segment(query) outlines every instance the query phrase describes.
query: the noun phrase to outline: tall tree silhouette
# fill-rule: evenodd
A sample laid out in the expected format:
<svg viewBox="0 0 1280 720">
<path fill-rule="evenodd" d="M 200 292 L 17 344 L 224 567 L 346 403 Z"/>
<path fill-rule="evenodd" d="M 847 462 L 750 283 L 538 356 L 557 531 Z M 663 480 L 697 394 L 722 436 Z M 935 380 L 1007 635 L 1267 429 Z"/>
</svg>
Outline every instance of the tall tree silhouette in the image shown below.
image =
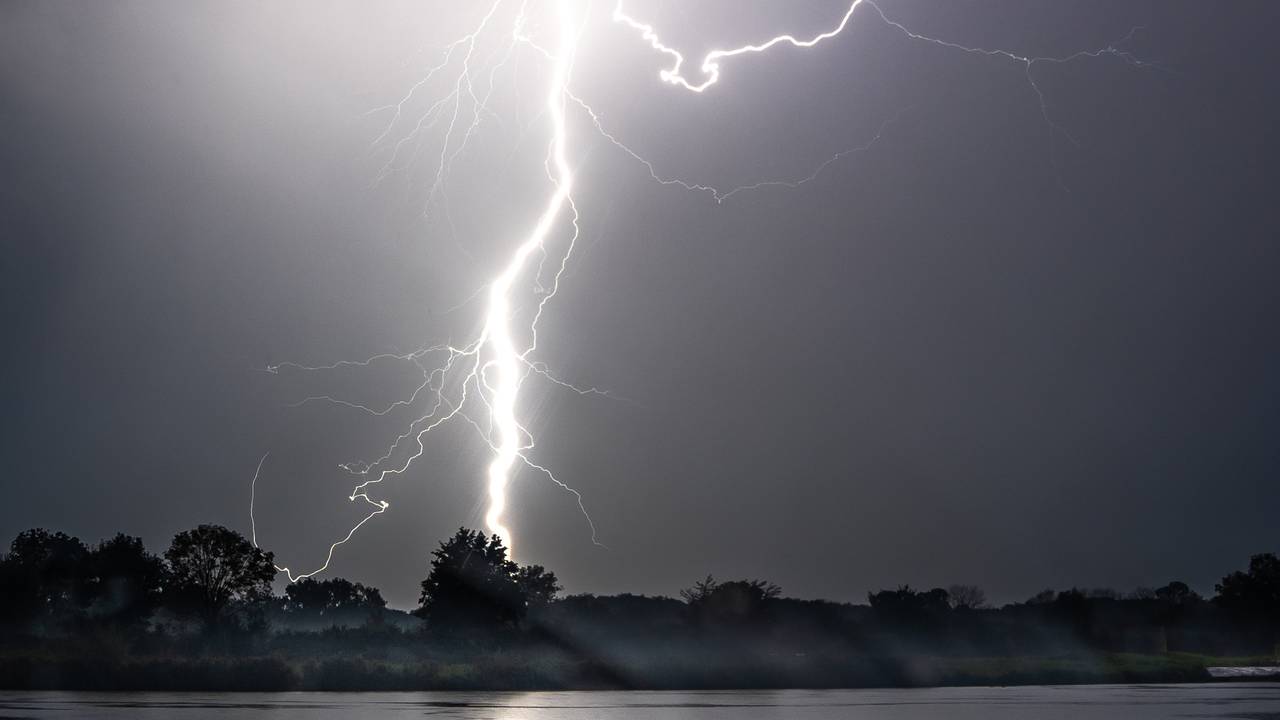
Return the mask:
<svg viewBox="0 0 1280 720">
<path fill-rule="evenodd" d="M 483 532 L 460 528 L 453 537 L 443 542 L 432 554 L 431 571 L 422 583 L 421 606 L 416 613 L 427 620 L 430 628 L 437 632 L 458 632 L 500 628 L 518 625 L 525 616 L 530 605 L 550 601 L 560 588 L 554 574 L 537 565 L 521 568 L 507 557 L 507 551 L 499 535 L 487 537 Z"/>
<path fill-rule="evenodd" d="M 11 543 L 10 552 L 4 559 L 0 580 L 0 600 L 6 617 L 18 622 L 44 621 L 64 619 L 81 608 L 87 600 L 90 581 L 87 564 L 88 548 L 77 537 L 37 528 L 21 532 Z"/>
<path fill-rule="evenodd" d="M 131 625 L 145 620 L 158 603 L 165 582 L 165 568 L 160 558 L 146 551 L 140 538 L 125 535 L 121 533 L 93 548 L 87 559 L 90 578 L 90 613 L 97 618 Z"/>
<path fill-rule="evenodd" d="M 551 602 L 562 589 L 555 574 L 540 565 L 522 566 L 517 573 L 516 580 L 525 597 L 525 602 L 528 608 L 543 606 Z"/>
<path fill-rule="evenodd" d="M 271 597 L 271 584 L 276 574 L 271 553 L 260 550 L 241 534 L 217 525 L 201 525 L 194 529 L 177 533 L 165 555 L 170 571 L 168 594 L 178 607 L 194 610 L 210 629 L 222 622 L 237 603 L 246 603 Z"/>
<path fill-rule="evenodd" d="M 1214 601 L 1223 607 L 1237 611 L 1280 619 L 1280 558 L 1271 553 L 1253 555 L 1247 572 L 1234 572 L 1224 577 L 1220 583 L 1216 585 L 1217 596 Z"/>
</svg>

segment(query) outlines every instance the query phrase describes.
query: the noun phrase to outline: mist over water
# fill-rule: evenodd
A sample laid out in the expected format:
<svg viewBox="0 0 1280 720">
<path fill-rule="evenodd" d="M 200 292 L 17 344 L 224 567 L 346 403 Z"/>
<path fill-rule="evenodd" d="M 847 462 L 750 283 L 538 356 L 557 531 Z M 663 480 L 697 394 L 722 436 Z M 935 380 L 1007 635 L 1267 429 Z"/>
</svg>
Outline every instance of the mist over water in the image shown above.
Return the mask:
<svg viewBox="0 0 1280 720">
<path fill-rule="evenodd" d="M 1156 685 L 801 691 L 447 693 L 47 693 L 0 693 L 0 716 L 42 718 L 177 718 L 181 720 L 230 719 L 266 716 L 283 720 L 294 718 L 496 718 L 500 720 L 646 720 L 650 718 L 683 718 L 691 720 L 758 720 L 769 718 L 812 720 L 853 717 L 870 720 L 1000 720 L 1008 718 L 1103 720 L 1141 720 L 1173 717 L 1266 720 L 1280 719 L 1280 684 L 1274 683 L 1161 686 Z"/>
</svg>

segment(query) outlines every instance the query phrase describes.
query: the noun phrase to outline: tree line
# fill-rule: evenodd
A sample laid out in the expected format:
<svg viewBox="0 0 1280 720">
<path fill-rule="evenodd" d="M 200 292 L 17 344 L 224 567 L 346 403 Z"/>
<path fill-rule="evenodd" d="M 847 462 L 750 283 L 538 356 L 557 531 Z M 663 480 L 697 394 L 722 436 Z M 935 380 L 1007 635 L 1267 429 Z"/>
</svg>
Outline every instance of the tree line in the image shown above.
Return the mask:
<svg viewBox="0 0 1280 720">
<path fill-rule="evenodd" d="M 76 537 L 39 528 L 19 532 L 0 559 L 0 625 L 46 633 L 93 624 L 120 627 L 147 625 L 158 618 L 172 626 L 197 631 L 260 630 L 273 612 L 350 624 L 352 619 L 374 623 L 381 622 L 387 604 L 378 589 L 341 578 L 322 579 L 304 578 L 287 586 L 282 597 L 272 594 L 278 572 L 271 552 L 260 549 L 238 532 L 216 525 L 202 525 L 176 534 L 162 556 L 147 551 L 140 538 L 120 534 L 91 546 Z M 554 574 L 537 565 L 520 566 L 509 559 L 501 538 L 461 528 L 431 554 L 431 573 L 422 582 L 421 605 L 413 614 L 443 629 L 476 629 L 519 626 L 530 610 L 553 601 L 562 588 Z"/>
<path fill-rule="evenodd" d="M 161 555 L 150 553 L 139 538 L 120 534 L 92 546 L 64 533 L 35 528 L 18 534 L 0 560 L 0 637 L 15 666 L 0 657 L 0 684 L 30 686 L 4 677 L 38 677 L 39 657 L 85 652 L 83 643 L 106 637 L 123 657 L 236 655 L 284 662 L 296 679 L 301 663 L 333 662 L 345 670 L 316 672 L 337 682 L 389 673 L 389 658 L 435 663 L 433 673 L 458 680 L 457 661 L 474 669 L 478 657 L 530 663 L 519 678 L 554 677 L 538 687 L 578 686 L 589 678 L 611 686 L 694 687 L 746 682 L 750 685 L 896 683 L 921 663 L 903 658 L 1022 658 L 998 674 L 999 682 L 1057 677 L 1043 674 L 1017 675 L 1030 659 L 1094 658 L 1122 652 L 1169 657 L 1189 653 L 1216 656 L 1275 655 L 1280 637 L 1280 560 L 1272 553 L 1254 555 L 1246 568 L 1223 575 L 1212 597 L 1203 597 L 1182 581 L 1122 594 L 1108 589 L 1045 590 L 1022 602 L 992 608 L 981 589 L 971 584 L 921 590 L 905 586 L 868 593 L 866 605 L 788 598 L 776 584 L 758 579 L 720 581 L 708 575 L 674 597 L 567 595 L 549 569 L 512 562 L 501 538 L 462 527 L 431 552 L 417 608 L 408 614 L 388 608 L 378 589 L 340 578 L 302 579 L 276 595 L 274 557 L 235 531 L 214 524 L 177 533 Z M 385 663 L 362 676 L 352 663 Z M 406 687 L 436 686 L 437 680 L 403 681 Z"/>
</svg>

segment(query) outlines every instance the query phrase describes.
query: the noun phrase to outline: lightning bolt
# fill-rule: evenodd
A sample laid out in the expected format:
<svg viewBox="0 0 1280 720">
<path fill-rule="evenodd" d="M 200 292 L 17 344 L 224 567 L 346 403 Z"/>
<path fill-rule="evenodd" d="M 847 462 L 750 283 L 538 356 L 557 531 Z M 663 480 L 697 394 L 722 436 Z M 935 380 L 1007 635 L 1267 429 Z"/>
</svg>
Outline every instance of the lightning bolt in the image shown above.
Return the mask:
<svg viewBox="0 0 1280 720">
<path fill-rule="evenodd" d="M 763 53 L 775 46 L 786 43 L 799 48 L 810 48 L 843 32 L 854 12 L 864 0 L 854 0 L 836 26 L 832 29 L 819 34 L 808 40 L 800 40 L 789 34 L 780 35 L 758 44 L 751 44 L 728 50 L 711 50 L 704 58 L 700 66 L 701 71 L 707 76 L 702 83 L 692 83 L 680 73 L 686 60 L 682 53 L 664 44 L 652 25 L 638 21 L 624 12 L 623 2 L 619 0 L 613 12 L 614 21 L 624 24 L 641 33 L 641 37 L 655 50 L 672 58 L 672 67 L 660 71 L 659 77 L 662 81 L 678 86 L 695 93 L 702 93 L 720 80 L 720 60 L 750 53 Z"/>
<path fill-rule="evenodd" d="M 612 15 L 614 21 L 632 29 L 655 51 L 670 58 L 670 66 L 659 70 L 660 81 L 700 95 L 721 81 L 722 61 L 749 55 L 762 54 L 777 46 L 788 45 L 800 49 L 808 49 L 839 35 L 846 29 L 859 7 L 865 5 L 871 8 L 882 23 L 910 39 L 970 54 L 1000 58 L 1022 64 L 1028 85 L 1036 97 L 1040 113 L 1051 133 L 1059 133 L 1078 148 L 1080 142 L 1051 116 L 1047 96 L 1035 77 L 1034 68 L 1039 64 L 1063 64 L 1084 58 L 1114 57 L 1135 68 L 1164 68 L 1157 63 L 1144 60 L 1124 48 L 1144 28 L 1132 27 L 1126 35 L 1099 48 L 1079 51 L 1062 57 L 1024 55 L 1007 50 L 968 46 L 952 41 L 921 34 L 892 19 L 872 0 L 853 0 L 835 26 L 802 41 L 791 34 L 782 34 L 761 42 L 728 49 L 714 49 L 705 54 L 698 68 L 706 79 L 694 83 L 682 73 L 686 59 L 680 51 L 664 43 L 653 25 L 636 19 L 625 11 L 623 0 L 617 0 Z M 614 145 L 646 167 L 652 179 L 664 185 L 674 185 L 690 191 L 708 193 L 719 203 L 739 193 L 769 187 L 797 188 L 815 179 L 830 165 L 850 155 L 868 150 L 880 140 L 890 120 L 883 124 L 870 141 L 858 147 L 836 153 L 820 164 L 808 175 L 800 178 L 764 180 L 723 190 L 713 186 L 660 175 L 652 163 L 623 143 L 604 127 L 601 117 L 584 102 L 575 98 L 591 118 L 597 130 Z M 1067 190 L 1058 176 L 1058 185 Z"/>
<path fill-rule="evenodd" d="M 644 167 L 656 183 L 707 195 L 720 204 L 741 193 L 769 188 L 798 188 L 815 180 L 832 164 L 874 147 L 902 111 L 888 117 L 867 143 L 835 153 L 801 177 L 765 179 L 729 188 L 669 177 L 607 129 L 603 116 L 570 90 L 574 58 L 587 15 L 575 12 L 571 0 L 554 0 L 556 44 L 549 48 L 539 44 L 527 30 L 529 2 L 521 2 L 501 45 L 487 57 L 478 57 L 480 40 L 498 16 L 504 0 L 495 0 L 473 30 L 443 48 L 443 55 L 397 103 L 373 109 L 391 116 L 374 145 L 386 142 L 411 112 L 412 100 L 438 77 L 452 73 L 449 90 L 419 113 L 408 132 L 394 142 L 377 182 L 406 167 L 424 151 L 426 132 L 442 124 L 444 128 L 427 197 L 428 209 L 444 191 L 449 168 L 463 152 L 486 117 L 498 117 L 488 107 L 498 70 L 513 60 L 518 49 L 527 48 L 551 65 L 543 97 L 543 112 L 548 119 L 549 133 L 543 164 L 551 189 L 535 222 L 511 252 L 500 272 L 452 312 L 483 296 L 486 301 L 481 330 L 469 343 L 425 345 L 406 353 L 383 353 L 363 359 L 315 365 L 286 362 L 265 367 L 266 372 L 320 372 L 349 368 L 365 368 L 380 362 L 411 363 L 421 371 L 422 382 L 407 396 L 380 407 L 327 395 L 308 396 L 292 406 L 325 401 L 379 417 L 419 403 L 421 397 L 432 397 L 428 411 L 415 418 L 378 458 L 341 463 L 340 469 L 360 479 L 348 498 L 370 508 L 343 536 L 329 546 L 323 564 L 305 573 L 278 566 L 291 582 L 323 572 L 330 566 L 336 550 L 391 505 L 368 496 L 374 487 L 393 476 L 404 474 L 425 453 L 424 438 L 433 430 L 457 418 L 472 427 L 493 453 L 486 470 L 488 506 L 484 517 L 487 529 L 514 546 L 506 519 L 509 486 L 519 466 L 534 470 L 574 497 L 590 529 L 592 542 L 602 546 L 581 494 L 529 455 L 535 446 L 533 434 L 521 423 L 517 412 L 523 384 L 533 375 L 582 395 L 612 396 L 606 390 L 579 387 L 556 377 L 544 363 L 531 357 L 538 347 L 538 326 L 549 301 L 555 297 L 580 234 L 579 211 L 573 199 L 574 174 L 568 159 L 569 132 L 566 111 L 570 104 L 583 111 L 598 134 Z M 726 61 L 762 54 L 781 45 L 807 50 L 841 35 L 862 5 L 868 6 L 883 24 L 907 38 L 969 54 L 998 58 L 1021 64 L 1049 131 L 1078 144 L 1072 135 L 1052 119 L 1048 100 L 1032 70 L 1041 63 L 1063 64 L 1082 58 L 1115 57 L 1136 68 L 1159 67 L 1122 48 L 1142 29 L 1136 27 L 1118 41 L 1063 57 L 1032 56 L 999 49 L 986 49 L 919 34 L 887 16 L 873 0 L 853 0 L 833 27 L 803 40 L 786 33 L 757 43 L 709 51 L 697 66 L 703 78 L 697 82 L 684 75 L 686 60 L 681 52 L 665 43 L 653 26 L 628 14 L 618 0 L 610 19 L 636 32 L 648 46 L 671 61 L 658 75 L 660 81 L 698 95 L 719 84 Z M 528 281 L 537 300 L 531 318 L 517 328 L 518 294 Z M 564 247 L 545 282 L 548 242 L 561 229 Z M 256 468 L 249 493 L 252 541 L 257 545 L 254 499 L 266 454 Z M 469 406 L 483 410 L 484 424 L 468 413 Z M 476 74 L 487 67 L 486 81 L 481 87 Z M 401 451 L 408 454 L 398 462 L 392 461 Z"/>
<path fill-rule="evenodd" d="M 291 362 L 267 366 L 266 371 L 277 374 L 286 370 L 310 372 L 369 366 L 382 361 L 415 363 L 422 371 L 422 382 L 406 397 L 380 408 L 327 395 L 308 396 L 294 406 L 316 401 L 330 402 L 380 416 L 416 403 L 422 395 L 435 396 L 429 411 L 412 422 L 383 455 L 371 461 L 355 461 L 341 466 L 346 472 L 366 478 L 353 488 L 348 500 L 364 502 L 371 508 L 347 533 L 329 546 L 324 562 L 312 571 L 296 572 L 287 567 L 277 567 L 291 582 L 323 572 L 330 566 L 336 549 L 350 540 L 361 527 L 391 506 L 368 495 L 372 487 L 395 475 L 403 474 L 424 452 L 424 436 L 457 417 L 474 427 L 494 454 L 487 468 L 488 506 L 484 522 L 491 533 L 501 536 L 514 551 L 511 533 L 505 522 L 508 486 L 518 463 L 547 476 L 555 485 L 574 496 L 591 529 L 593 543 L 599 544 L 595 526 L 578 491 L 527 455 L 535 446 L 530 432 L 518 421 L 517 407 L 522 385 L 533 373 L 581 394 L 608 394 L 596 388 L 581 388 L 554 377 L 545 365 L 530 358 L 537 347 L 537 326 L 547 305 L 557 293 L 567 262 L 579 235 L 578 212 L 572 197 L 574 175 L 568 158 L 566 116 L 569 83 L 583 18 L 576 16 L 568 0 L 555 2 L 557 42 L 552 50 L 540 47 L 524 32 L 527 4 L 522 4 L 499 60 L 489 67 L 487 89 L 477 95 L 474 78 L 478 40 L 496 16 L 502 0 L 491 5 L 474 30 L 446 47 L 442 61 L 431 67 L 398 103 L 380 109 L 392 111 L 392 119 L 374 144 L 384 141 L 407 112 L 414 95 L 456 62 L 459 66 L 450 91 L 420 114 L 410 133 L 396 142 L 378 180 L 397 170 L 402 156 L 424 131 L 443 121 L 445 128 L 429 193 L 429 200 L 442 191 L 449 166 L 465 148 L 481 122 L 497 69 L 511 58 L 515 46 L 527 45 L 552 62 L 543 103 L 551 132 L 543 165 L 552 189 L 536 222 L 512 252 L 504 268 L 482 288 L 486 302 L 483 326 L 475 340 L 460 347 L 449 344 L 425 346 L 408 353 L 384 353 L 360 360 L 310 366 Z M 548 283 L 542 283 L 543 263 L 536 265 L 534 284 L 540 294 L 525 342 L 516 337 L 514 297 L 518 284 L 530 274 L 537 254 L 545 263 L 547 241 L 567 217 L 569 222 L 567 246 Z M 487 429 L 464 411 L 472 399 L 484 408 L 488 423 Z M 257 543 L 253 501 L 262 460 L 252 482 L 250 511 L 253 540 Z M 400 463 L 389 464 L 405 442 L 415 447 Z"/>
<path fill-rule="evenodd" d="M 487 528 L 506 539 L 511 548 L 511 535 L 503 520 L 506 504 L 506 493 L 511 471 L 522 449 L 521 427 L 516 417 L 516 404 L 522 379 L 522 369 L 529 353 L 536 349 L 536 327 L 546 303 L 555 295 L 564 266 L 562 262 L 551 289 L 541 299 L 533 322 L 534 342 L 525 350 L 518 349 L 511 327 L 511 293 L 513 285 L 524 270 L 531 254 L 541 246 L 567 205 L 573 217 L 573 232 L 566 260 L 579 233 L 577 209 L 572 200 L 573 174 L 567 160 L 565 114 L 566 95 L 578 33 L 574 26 L 565 0 L 556 3 L 560 41 L 545 102 L 551 119 L 552 135 L 548 172 L 555 188 L 532 231 L 518 247 L 504 270 L 490 285 L 488 309 L 480 343 L 491 347 L 493 355 L 492 364 L 496 369 L 497 383 L 493 390 L 491 412 L 498 438 L 495 455 L 488 469 L 489 508 L 485 517 Z"/>
</svg>

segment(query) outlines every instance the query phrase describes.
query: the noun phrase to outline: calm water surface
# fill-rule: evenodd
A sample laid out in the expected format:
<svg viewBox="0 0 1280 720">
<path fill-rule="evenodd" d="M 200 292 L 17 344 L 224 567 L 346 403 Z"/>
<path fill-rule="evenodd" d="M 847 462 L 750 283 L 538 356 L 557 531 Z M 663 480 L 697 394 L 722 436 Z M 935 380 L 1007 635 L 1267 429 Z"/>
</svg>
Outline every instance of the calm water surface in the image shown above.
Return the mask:
<svg viewBox="0 0 1280 720">
<path fill-rule="evenodd" d="M 172 718 L 179 720 L 266 718 L 272 720 L 307 719 L 422 718 L 565 720 L 643 720 L 677 718 L 696 720 L 826 719 L 833 718 L 913 720 L 1027 719 L 1136 720 L 1175 718 L 1232 718 L 1244 720 L 1280 720 L 1280 683 L 1226 684 L 1163 686 L 1109 686 L 803 691 L 451 693 L 54 693 L 0 692 L 0 720 L 19 718 Z"/>
</svg>

